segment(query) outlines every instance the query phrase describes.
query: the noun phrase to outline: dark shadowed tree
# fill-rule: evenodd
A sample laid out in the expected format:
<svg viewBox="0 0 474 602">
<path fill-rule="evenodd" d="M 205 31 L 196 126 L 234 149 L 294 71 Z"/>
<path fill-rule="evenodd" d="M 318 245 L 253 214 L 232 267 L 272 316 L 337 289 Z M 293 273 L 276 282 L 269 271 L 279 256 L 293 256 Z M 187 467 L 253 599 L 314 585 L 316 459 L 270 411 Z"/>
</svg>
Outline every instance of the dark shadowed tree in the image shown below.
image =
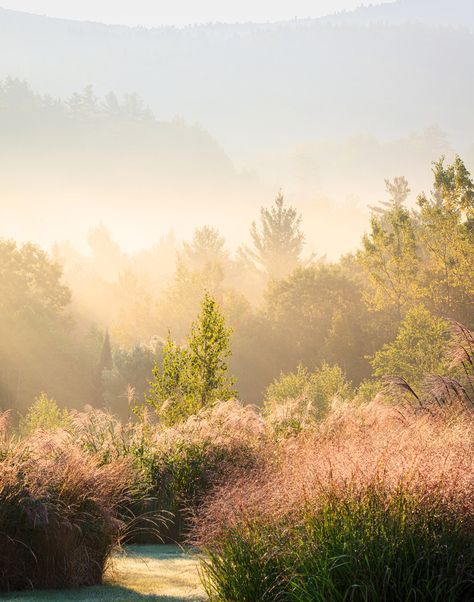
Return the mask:
<svg viewBox="0 0 474 602">
<path fill-rule="evenodd" d="M 84 340 L 68 312 L 71 293 L 63 280 L 61 267 L 37 246 L 32 244 L 18 245 L 14 241 L 0 240 L 0 403 L 6 408 L 12 408 L 23 411 L 43 390 L 63 403 L 78 404 L 87 400 L 93 380 L 92 356 L 84 344 Z"/>
<path fill-rule="evenodd" d="M 101 404 L 105 401 L 104 396 L 104 382 L 103 378 L 105 372 L 110 372 L 113 368 L 113 360 L 109 332 L 106 330 L 104 337 L 95 380 L 93 395 L 93 400 L 95 404 Z"/>
</svg>

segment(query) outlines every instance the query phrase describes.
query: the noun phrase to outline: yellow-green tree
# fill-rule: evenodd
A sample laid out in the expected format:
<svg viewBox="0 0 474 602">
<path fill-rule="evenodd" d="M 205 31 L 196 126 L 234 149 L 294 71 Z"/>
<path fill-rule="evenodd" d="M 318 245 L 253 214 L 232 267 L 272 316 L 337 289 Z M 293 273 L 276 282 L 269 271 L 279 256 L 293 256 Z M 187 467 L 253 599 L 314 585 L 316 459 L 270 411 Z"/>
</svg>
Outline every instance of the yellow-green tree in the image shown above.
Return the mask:
<svg viewBox="0 0 474 602">
<path fill-rule="evenodd" d="M 424 377 L 431 373 L 442 372 L 445 368 L 445 355 L 447 344 L 449 340 L 448 323 L 444 320 L 432 315 L 424 306 L 420 305 L 412 308 L 408 311 L 405 318 L 402 322 L 395 340 L 387 344 L 372 357 L 371 361 L 375 377 L 380 378 L 387 376 L 398 376 L 403 378 L 415 387 L 420 384 Z"/>
<path fill-rule="evenodd" d="M 155 366 L 153 372 L 154 378 L 147 401 L 158 410 L 159 415 L 164 424 L 172 425 L 194 414 L 203 408 L 211 406 L 218 401 L 226 401 L 236 396 L 233 377 L 229 377 L 227 361 L 231 354 L 230 343 L 231 330 L 226 327 L 225 320 L 214 298 L 206 293 L 201 304 L 201 311 L 196 321 L 192 326 L 187 346 L 179 346 L 169 338 L 163 349 L 163 359 L 162 366 Z"/>
<path fill-rule="evenodd" d="M 416 301 L 419 296 L 418 274 L 419 270 L 419 257 L 417 249 L 417 240 L 415 220 L 408 210 L 401 205 L 396 205 L 381 216 L 373 215 L 371 221 L 371 231 L 363 237 L 362 247 L 357 256 L 368 277 L 369 285 L 366 295 L 366 301 L 371 309 L 388 311 L 394 313 L 397 319 L 401 319 L 406 312 Z"/>
<path fill-rule="evenodd" d="M 473 228 L 474 206 L 474 185 L 469 173 L 461 159 L 457 156 L 453 164 L 445 166 L 443 158 L 433 166 L 434 187 L 430 198 L 423 194 L 418 197 L 418 204 L 420 208 L 419 223 L 419 237 L 422 253 L 422 285 L 426 302 L 439 315 L 454 317 L 462 321 L 472 322 L 472 297 L 474 293 L 474 232 Z"/>
</svg>

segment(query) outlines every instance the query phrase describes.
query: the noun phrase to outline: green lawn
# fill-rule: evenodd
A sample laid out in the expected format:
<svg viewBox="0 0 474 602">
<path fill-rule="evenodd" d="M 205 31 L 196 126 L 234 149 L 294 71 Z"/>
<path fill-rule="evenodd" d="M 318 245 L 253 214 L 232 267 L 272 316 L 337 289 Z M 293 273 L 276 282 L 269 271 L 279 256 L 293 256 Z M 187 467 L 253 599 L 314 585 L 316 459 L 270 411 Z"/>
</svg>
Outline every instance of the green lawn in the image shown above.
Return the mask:
<svg viewBox="0 0 474 602">
<path fill-rule="evenodd" d="M 0 600 L 20 602 L 50 601 L 55 602 L 195 602 L 206 599 L 198 578 L 198 559 L 175 546 L 130 546 L 122 553 L 115 555 L 106 577 L 106 582 L 104 586 L 72 590 L 0 594 Z"/>
</svg>

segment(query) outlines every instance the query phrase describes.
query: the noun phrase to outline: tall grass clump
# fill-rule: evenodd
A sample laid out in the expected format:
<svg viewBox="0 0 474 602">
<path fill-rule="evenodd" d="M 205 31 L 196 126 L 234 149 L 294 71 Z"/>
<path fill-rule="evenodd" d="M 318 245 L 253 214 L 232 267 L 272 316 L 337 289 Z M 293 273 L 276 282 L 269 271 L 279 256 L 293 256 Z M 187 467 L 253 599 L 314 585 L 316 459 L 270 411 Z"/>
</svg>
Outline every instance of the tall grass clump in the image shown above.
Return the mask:
<svg viewBox="0 0 474 602">
<path fill-rule="evenodd" d="M 222 487 L 202 509 L 195 526 L 194 540 L 208 552 L 202 568 L 203 581 L 211 600 L 222 602 L 290 601 L 295 602 L 336 602 L 350 600 L 365 602 L 420 601 L 466 602 L 474 598 L 474 482 L 472 468 L 474 457 L 474 430 L 469 417 L 455 412 L 451 416 L 417 415 L 374 404 L 357 408 L 341 405 L 329 415 L 316 432 L 304 433 L 277 446 L 268 455 L 265 465 L 231 485 Z"/>
<path fill-rule="evenodd" d="M 132 503 L 130 510 L 137 518 L 128 540 L 137 543 L 147 543 L 182 540 L 188 528 L 190 517 L 214 487 L 225 481 L 229 482 L 238 474 L 254 467 L 259 460 L 261 445 L 264 439 L 265 426 L 255 409 L 232 400 L 206 408 L 173 426 L 164 426 L 154 420 L 153 414 L 146 410 L 141 413 L 138 420 L 124 424 L 106 412 L 90 409 L 72 414 L 72 431 L 75 439 L 86 452 L 95 456 L 104 464 L 121 459 L 128 459 L 139 477 L 142 487 L 139 498 Z M 159 514 L 163 520 L 156 520 Z"/>
<path fill-rule="evenodd" d="M 202 410 L 197 414 L 174 426 L 156 431 L 153 443 L 153 490 L 160 507 L 170 513 L 173 518 L 164 535 L 174 540 L 180 540 L 186 535 L 191 518 L 196 510 L 210 494 L 213 489 L 225 482 L 230 483 L 239 475 L 253 469 L 260 460 L 261 449 L 264 439 L 264 424 L 254 408 L 244 406 L 237 401 L 231 400 Z"/>
<path fill-rule="evenodd" d="M 94 456 L 86 453 L 76 445 L 74 439 L 63 430 L 50 433 L 40 430 L 19 441 L 5 438 L 2 443 L 0 470 L 0 591 L 88 586 L 101 583 L 104 570 L 112 548 L 116 545 L 126 525 L 120 518 L 122 509 L 132 494 L 134 476 L 128 461 L 114 461 L 102 466 Z"/>
</svg>

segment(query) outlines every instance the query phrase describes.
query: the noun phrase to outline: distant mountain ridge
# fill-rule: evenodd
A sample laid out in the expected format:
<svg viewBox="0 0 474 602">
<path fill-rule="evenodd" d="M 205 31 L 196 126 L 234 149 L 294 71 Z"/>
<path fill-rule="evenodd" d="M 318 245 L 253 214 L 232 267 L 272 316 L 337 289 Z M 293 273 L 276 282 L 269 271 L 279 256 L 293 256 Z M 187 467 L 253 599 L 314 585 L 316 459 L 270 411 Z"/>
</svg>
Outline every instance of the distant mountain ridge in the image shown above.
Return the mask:
<svg viewBox="0 0 474 602">
<path fill-rule="evenodd" d="M 0 9 L 0 81 L 10 76 L 26 81 L 41 96 L 39 109 L 30 91 L 0 99 L 0 205 L 17 208 L 16 220 L 24 229 L 23 208 L 29 206 L 33 194 L 38 209 L 50 205 L 58 216 L 76 211 L 74 222 L 86 224 L 94 206 L 108 217 L 137 208 L 141 228 L 152 236 L 158 225 L 176 222 L 221 224 L 227 236 L 242 239 L 235 224 L 251 222 L 260 204 L 267 203 L 281 186 L 288 198 L 306 206 L 305 215 L 315 215 L 309 235 L 334 256 L 340 249 L 330 246 L 334 241 L 327 223 L 340 222 L 337 212 L 319 224 L 322 205 L 332 212 L 333 199 L 365 207 L 381 198 L 384 178 L 406 174 L 413 191 L 428 190 L 431 183 L 430 162 L 454 151 L 466 156 L 472 170 L 474 159 L 474 113 L 470 104 L 474 93 L 474 34 L 459 23 L 468 23 L 474 9 L 463 0 L 429 3 L 424 0 L 401 0 L 393 4 L 369 7 L 327 18 L 266 24 L 212 25 L 183 28 L 133 28 L 55 19 Z M 115 119 L 115 98 L 106 96 L 113 89 L 118 100 L 135 91 L 151 109 L 157 121 L 138 121 L 133 111 L 123 119 Z M 69 113 L 71 108 L 87 101 L 89 95 L 109 99 L 105 118 L 102 103 L 91 119 Z M 355 217 L 348 222 L 344 251 L 354 245 L 367 221 Z M 431 23 L 420 23 L 416 15 L 421 14 Z M 32 239 L 37 229 L 31 219 Z"/>
<path fill-rule="evenodd" d="M 391 25 L 416 24 L 416 23 L 436 27 L 448 27 L 474 29 L 474 4 L 472 0 L 399 0 L 378 5 L 363 6 L 357 9 L 323 17 L 321 21 L 327 23 L 343 25 L 370 25 L 383 23 Z"/>
<path fill-rule="evenodd" d="M 386 24 L 390 25 L 411 24 L 420 24 L 438 27 L 459 27 L 474 28 L 474 10 L 472 0 L 390 0 L 382 2 L 366 4 L 361 2 L 361 6 L 355 9 L 339 11 L 320 17 L 295 19 L 263 23 L 239 23 L 217 22 L 176 27 L 168 26 L 134 27 L 122 25 L 111 25 L 106 23 L 91 21 L 83 21 L 54 17 L 7 9 L 0 7 L 0 11 L 14 15 L 27 16 L 33 20 L 46 18 L 65 23 L 87 24 L 89 26 L 123 29 L 131 29 L 153 31 L 214 29 L 224 35 L 226 30 L 231 31 L 238 30 L 240 34 L 249 32 L 274 30 L 278 28 L 306 24 L 322 23 L 352 25 Z"/>
<path fill-rule="evenodd" d="M 0 9 L 0 79 L 10 76 L 19 77 L 29 82 L 35 90 L 64 98 L 91 83 L 101 97 L 113 89 L 116 93 L 137 92 L 151 107 L 158 119 L 171 120 L 177 115 L 192 123 L 199 123 L 233 156 L 245 160 L 253 153 L 315 139 L 342 139 L 366 131 L 383 138 L 404 136 L 437 123 L 458 143 L 471 144 L 474 127 L 474 117 L 469 100 L 474 95 L 474 81 L 467 74 L 474 72 L 474 35 L 467 29 L 452 28 L 473 22 L 474 0 L 400 0 L 394 3 L 368 7 L 322 19 L 300 20 L 270 24 L 218 25 L 158 29 L 132 28 L 56 19 Z M 450 27 L 435 27 L 436 22 Z"/>
</svg>

